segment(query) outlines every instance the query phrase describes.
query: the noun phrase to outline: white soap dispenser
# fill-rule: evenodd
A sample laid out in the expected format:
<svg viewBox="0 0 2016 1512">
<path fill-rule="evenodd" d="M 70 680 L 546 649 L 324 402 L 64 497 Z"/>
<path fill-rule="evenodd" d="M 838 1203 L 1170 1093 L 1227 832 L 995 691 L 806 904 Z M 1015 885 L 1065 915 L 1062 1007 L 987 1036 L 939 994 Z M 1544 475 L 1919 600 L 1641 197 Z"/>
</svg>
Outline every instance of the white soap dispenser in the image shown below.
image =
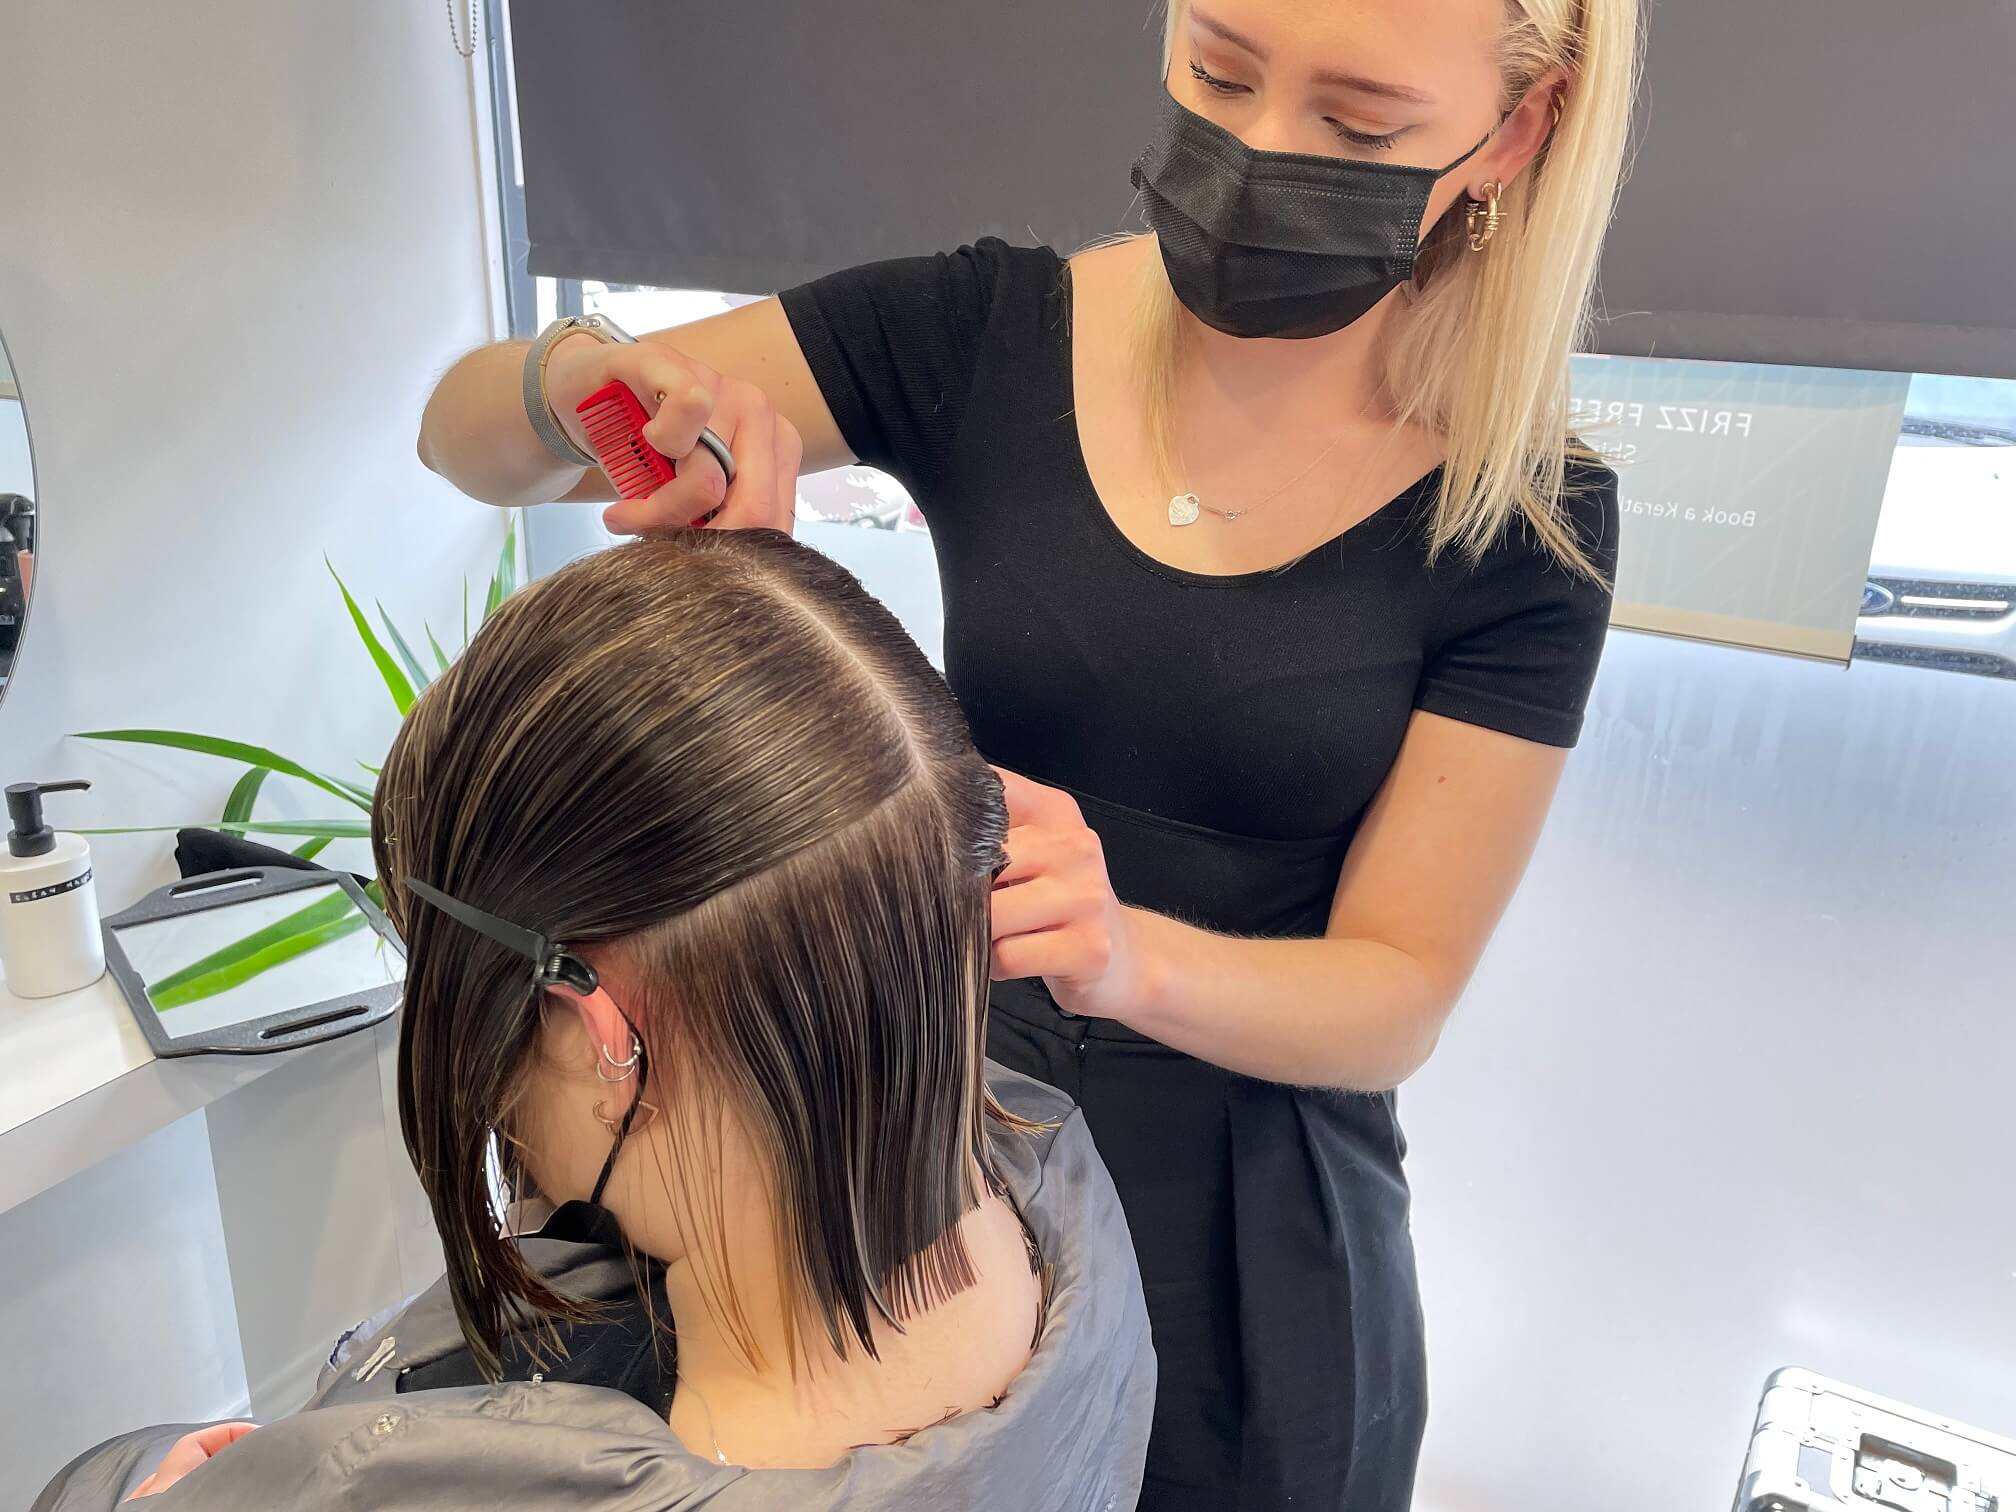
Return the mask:
<svg viewBox="0 0 2016 1512">
<path fill-rule="evenodd" d="M 88 986 L 104 973 L 105 961 L 89 846 L 80 835 L 53 832 L 43 819 L 42 798 L 47 793 L 87 789 L 88 781 L 39 784 L 27 783 L 6 786 L 5 800 L 11 828 L 4 853 L 0 853 L 0 965 L 8 991 L 21 998 L 48 997 Z"/>
</svg>

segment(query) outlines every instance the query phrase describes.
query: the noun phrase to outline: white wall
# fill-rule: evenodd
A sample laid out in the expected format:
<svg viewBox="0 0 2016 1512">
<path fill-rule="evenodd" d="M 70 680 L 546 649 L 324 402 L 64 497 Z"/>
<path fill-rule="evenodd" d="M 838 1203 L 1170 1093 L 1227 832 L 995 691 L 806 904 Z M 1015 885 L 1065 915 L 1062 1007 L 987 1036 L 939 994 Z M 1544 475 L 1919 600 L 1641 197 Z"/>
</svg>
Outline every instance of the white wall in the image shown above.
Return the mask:
<svg viewBox="0 0 2016 1512">
<path fill-rule="evenodd" d="M 0 1506 L 26 1508 L 51 1474 L 68 1458 L 114 1432 L 155 1422 L 193 1420 L 234 1412 L 247 1394 L 227 1273 L 227 1255 L 202 1114 L 195 1114 L 25 1203 L 0 1219 L 0 1327 L 22 1342 L 24 1368 L 0 1384 Z"/>
<path fill-rule="evenodd" d="M 485 583 L 504 521 L 442 488 L 413 459 L 418 407 L 435 374 L 494 328 L 469 65 L 451 51 L 441 9 L 400 0 L 164 6 L 126 0 L 76 6 L 0 0 L 0 91 L 10 135 L 0 146 L 0 318 L 34 430 L 42 527 L 36 592 L 17 671 L 0 704 L 0 778 L 89 776 L 97 789 L 60 812 L 69 825 L 182 821 L 215 815 L 235 774 L 214 763 L 66 740 L 66 732 L 112 725 L 174 725 L 258 740 L 335 771 L 380 754 L 396 722 L 321 563 L 325 551 L 356 590 L 399 614 L 459 627 L 462 576 Z M 246 1387 L 216 1335 L 224 1284 L 214 1263 L 189 1263 L 216 1223 L 201 1139 L 177 1127 L 79 1185 L 0 1219 L 0 1266 L 71 1265 L 74 1283 L 51 1290 L 45 1276 L 0 1277 L 0 1333 L 19 1368 L 0 1374 L 0 1504 L 18 1506 L 72 1450 L 136 1420 L 224 1411 Z M 165 836 L 99 842 L 100 900 L 114 909 L 171 875 Z M 108 1306 L 98 1293 L 111 1275 L 141 1307 Z M 126 1226 L 138 1214 L 159 1244 L 138 1244 Z M 326 812 L 325 801 L 300 797 L 294 813 Z M 41 1214 L 44 1234 L 14 1231 Z"/>
<path fill-rule="evenodd" d="M 1701 1512 L 1730 1506 L 1764 1377 L 1777 1366 L 1801 1365 L 2005 1434 L 2016 1434 L 2016 945 L 2016 683 L 1874 664 L 1841 669 L 1621 633 L 1612 637 L 1586 732 L 1523 890 L 1432 1063 L 1402 1094 L 1430 1343 L 1432 1418 L 1418 1506 L 1438 1512 Z"/>
</svg>

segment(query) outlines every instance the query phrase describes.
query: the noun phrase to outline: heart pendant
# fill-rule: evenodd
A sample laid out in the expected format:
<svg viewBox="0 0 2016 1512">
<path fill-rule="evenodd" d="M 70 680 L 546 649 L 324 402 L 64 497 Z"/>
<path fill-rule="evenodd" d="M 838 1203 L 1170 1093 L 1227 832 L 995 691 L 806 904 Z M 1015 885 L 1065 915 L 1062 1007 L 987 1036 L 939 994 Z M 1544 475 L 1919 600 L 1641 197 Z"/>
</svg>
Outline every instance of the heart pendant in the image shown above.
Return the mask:
<svg viewBox="0 0 2016 1512">
<path fill-rule="evenodd" d="M 1173 528 L 1191 525 L 1198 520 L 1201 510 L 1201 502 L 1195 493 L 1182 493 L 1171 497 L 1168 507 L 1168 521 Z"/>
</svg>

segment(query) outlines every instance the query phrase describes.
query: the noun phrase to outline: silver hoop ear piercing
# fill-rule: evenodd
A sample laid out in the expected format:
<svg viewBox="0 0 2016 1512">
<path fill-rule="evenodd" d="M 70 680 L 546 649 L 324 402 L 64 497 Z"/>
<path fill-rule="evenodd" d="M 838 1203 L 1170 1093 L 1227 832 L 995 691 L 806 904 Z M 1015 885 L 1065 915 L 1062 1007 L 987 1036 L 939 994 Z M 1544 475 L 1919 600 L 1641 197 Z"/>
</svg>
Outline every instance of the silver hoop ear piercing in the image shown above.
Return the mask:
<svg viewBox="0 0 2016 1512">
<path fill-rule="evenodd" d="M 612 1056 L 606 1043 L 598 1047 L 598 1062 L 596 1068 L 598 1079 L 608 1084 L 622 1083 L 634 1076 L 642 1055 L 642 1046 L 638 1037 L 633 1031 L 629 1057 L 619 1060 Z M 607 1074 L 610 1069 L 618 1073 L 614 1075 Z"/>
</svg>

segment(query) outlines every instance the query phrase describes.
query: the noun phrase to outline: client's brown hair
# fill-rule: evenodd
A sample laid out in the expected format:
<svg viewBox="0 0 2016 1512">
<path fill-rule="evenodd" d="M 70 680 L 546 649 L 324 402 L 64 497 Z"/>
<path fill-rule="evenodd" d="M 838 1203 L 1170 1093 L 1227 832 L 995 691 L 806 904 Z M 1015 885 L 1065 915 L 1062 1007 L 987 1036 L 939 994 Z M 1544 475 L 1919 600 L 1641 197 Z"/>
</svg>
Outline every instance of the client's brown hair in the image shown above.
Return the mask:
<svg viewBox="0 0 2016 1512">
<path fill-rule="evenodd" d="M 769 1165 L 787 1278 L 802 1313 L 840 1351 L 871 1344 L 874 1319 L 896 1322 L 972 1283 L 958 1224 L 993 1178 L 983 1071 L 990 881 L 1003 860 L 1006 819 L 1000 781 L 977 754 L 946 686 L 887 610 L 830 560 L 773 532 L 695 532 L 603 552 L 515 594 L 411 711 L 380 776 L 372 830 L 380 878 L 408 952 L 399 1082 L 401 1122 L 443 1242 L 452 1297 L 472 1350 L 492 1375 L 507 1333 L 581 1312 L 527 1267 L 493 1211 L 487 1159 L 533 1054 L 543 1005 L 527 960 L 411 898 L 408 877 L 621 968 L 617 998 L 645 1044 L 654 1098 L 721 1097 Z M 734 1314 L 732 1277 L 712 1278 Z"/>
</svg>

